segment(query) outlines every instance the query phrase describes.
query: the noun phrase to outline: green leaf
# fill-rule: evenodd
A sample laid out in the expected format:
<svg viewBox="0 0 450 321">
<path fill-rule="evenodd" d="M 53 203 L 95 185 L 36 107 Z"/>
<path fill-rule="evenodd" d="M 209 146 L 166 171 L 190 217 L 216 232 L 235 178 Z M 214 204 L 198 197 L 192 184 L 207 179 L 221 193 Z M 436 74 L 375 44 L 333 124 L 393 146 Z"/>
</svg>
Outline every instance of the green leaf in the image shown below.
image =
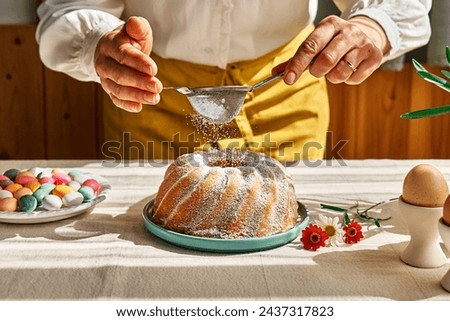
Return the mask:
<svg viewBox="0 0 450 321">
<path fill-rule="evenodd" d="M 349 217 L 347 210 L 344 215 L 344 225 L 347 225 L 351 223 L 351 221 Z"/>
<path fill-rule="evenodd" d="M 446 70 L 441 70 L 441 73 L 446 77 L 450 79 L 450 72 Z"/>
<path fill-rule="evenodd" d="M 448 45 L 446 48 L 446 55 L 449 66 L 450 64 L 450 48 Z"/>
<path fill-rule="evenodd" d="M 379 222 L 379 219 L 378 218 L 374 218 L 374 224 L 378 227 L 380 227 L 381 226 Z"/>
<path fill-rule="evenodd" d="M 448 113 L 450 113 L 450 105 L 446 105 L 444 106 L 434 107 L 415 111 L 402 114 L 400 117 L 404 119 L 414 119 L 431 117 L 441 115 Z"/>
<path fill-rule="evenodd" d="M 340 212 L 347 212 L 347 209 L 342 208 L 330 205 L 324 204 L 320 204 L 321 208 L 326 209 L 332 210 Z"/>
<path fill-rule="evenodd" d="M 426 71 L 418 71 L 419 76 L 428 81 L 450 92 L 450 82 L 449 82 L 444 79 L 440 77 L 430 73 Z"/>
<path fill-rule="evenodd" d="M 444 85 L 444 84 L 448 82 L 444 79 L 431 73 L 427 71 L 418 71 L 419 76 L 426 80 L 430 80 L 430 81 L 435 83 Z"/>
<path fill-rule="evenodd" d="M 426 71 L 426 70 L 418 61 L 413 58 L 412 61 L 413 65 L 417 71 Z"/>
</svg>

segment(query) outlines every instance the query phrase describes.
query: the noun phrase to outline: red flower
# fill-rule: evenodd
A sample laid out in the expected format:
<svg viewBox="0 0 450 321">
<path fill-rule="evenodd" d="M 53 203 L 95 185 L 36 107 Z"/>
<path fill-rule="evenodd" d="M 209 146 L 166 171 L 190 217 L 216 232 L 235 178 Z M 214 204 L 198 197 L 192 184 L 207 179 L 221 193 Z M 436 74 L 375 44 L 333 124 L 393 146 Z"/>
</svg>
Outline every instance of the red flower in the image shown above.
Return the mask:
<svg viewBox="0 0 450 321">
<path fill-rule="evenodd" d="M 362 232 L 361 229 L 362 228 L 360 224 L 354 221 L 352 221 L 352 222 L 345 226 L 343 229 L 345 233 L 344 236 L 344 241 L 349 244 L 358 242 L 364 237 Z"/>
<path fill-rule="evenodd" d="M 316 225 L 310 224 L 309 226 L 305 228 L 302 232 L 301 242 L 303 243 L 305 249 L 315 251 L 319 248 L 323 246 L 325 246 L 325 242 L 328 238 L 327 234 L 323 229 Z"/>
</svg>

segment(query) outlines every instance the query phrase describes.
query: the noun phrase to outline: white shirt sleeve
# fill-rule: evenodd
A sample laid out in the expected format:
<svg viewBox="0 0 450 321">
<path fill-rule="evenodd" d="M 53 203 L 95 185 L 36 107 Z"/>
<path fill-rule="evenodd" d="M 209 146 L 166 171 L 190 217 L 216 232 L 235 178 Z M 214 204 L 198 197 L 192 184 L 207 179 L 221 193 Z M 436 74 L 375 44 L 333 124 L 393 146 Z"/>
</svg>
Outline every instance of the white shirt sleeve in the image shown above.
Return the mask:
<svg viewBox="0 0 450 321">
<path fill-rule="evenodd" d="M 275 0 L 260 2 L 256 0 L 239 1 L 235 0 L 210 1 L 198 0 L 174 0 L 170 1 L 156 0 L 47 0 L 38 7 L 38 15 L 40 20 L 36 34 L 42 62 L 50 69 L 63 72 L 81 81 L 100 81 L 94 66 L 94 53 L 99 40 L 105 33 L 116 28 L 125 22 L 119 18 L 134 15 L 145 16 L 151 23 L 154 34 L 154 42 L 153 51 L 163 57 L 188 61 L 195 63 L 219 66 L 224 69 L 228 63 L 256 58 L 282 45 L 291 39 L 313 19 L 317 6 L 316 0 L 305 1 L 291 0 Z M 391 46 L 390 52 L 384 57 L 385 61 L 399 56 L 408 51 L 426 44 L 431 34 L 428 13 L 431 7 L 431 0 L 334 0 L 346 20 L 357 15 L 365 15 L 378 22 L 385 31 Z"/>
<path fill-rule="evenodd" d="M 93 60 L 96 47 L 99 40 L 104 33 L 112 30 L 124 23 L 119 17 L 124 9 L 123 1 L 106 1 L 102 0 L 80 1 L 55 1 L 48 0 L 39 6 L 38 13 L 40 20 L 36 34 L 36 38 L 39 44 L 39 51 L 42 62 L 50 69 L 63 72 L 78 80 L 101 82 L 95 70 Z"/>
<path fill-rule="evenodd" d="M 432 0 L 333 0 L 342 13 L 342 18 L 347 19 L 359 15 L 363 15 L 368 17 L 377 22 L 384 30 L 391 46 L 391 51 L 384 56 L 384 61 L 393 59 L 409 51 L 424 45 L 428 43 L 431 35 L 431 29 L 428 14 L 431 8 Z"/>
</svg>

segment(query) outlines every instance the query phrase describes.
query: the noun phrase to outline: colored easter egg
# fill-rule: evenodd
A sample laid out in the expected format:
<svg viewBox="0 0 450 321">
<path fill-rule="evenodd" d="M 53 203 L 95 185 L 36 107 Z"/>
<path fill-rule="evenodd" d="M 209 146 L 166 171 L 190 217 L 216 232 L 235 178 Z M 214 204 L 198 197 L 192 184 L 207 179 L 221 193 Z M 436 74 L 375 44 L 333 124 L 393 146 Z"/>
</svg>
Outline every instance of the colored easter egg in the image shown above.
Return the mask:
<svg viewBox="0 0 450 321">
<path fill-rule="evenodd" d="M 39 180 L 45 177 L 52 177 L 53 174 L 52 174 L 51 170 L 47 169 L 44 169 L 44 170 L 37 174 L 36 176 Z"/>
<path fill-rule="evenodd" d="M 72 181 L 71 181 L 68 183 L 69 184 L 67 185 L 71 187 L 73 191 L 78 191 L 80 189 L 81 185 L 80 183 L 74 180 Z"/>
<path fill-rule="evenodd" d="M 13 197 L 8 197 L 10 198 L 6 198 L 0 199 L 0 211 L 4 211 L 13 212 L 17 210 L 17 199 L 16 199 Z"/>
<path fill-rule="evenodd" d="M 75 175 L 74 180 L 75 180 L 79 182 L 81 184 L 82 184 L 87 180 L 91 178 L 89 176 L 84 174 L 81 174 L 76 176 Z"/>
<path fill-rule="evenodd" d="M 15 181 L 14 182 L 18 184 L 24 185 L 29 182 L 32 181 L 37 181 L 36 177 L 32 176 L 24 175 L 22 176 L 16 177 Z"/>
<path fill-rule="evenodd" d="M 52 192 L 52 194 L 53 194 L 61 198 L 61 200 L 64 196 L 65 195 L 73 191 L 71 187 L 67 185 L 56 185 Z"/>
<path fill-rule="evenodd" d="M 92 187 L 91 188 L 95 191 L 93 192 L 98 193 L 100 191 L 101 187 L 100 183 L 95 179 L 91 178 L 89 179 L 88 179 L 81 185 L 86 186 Z"/>
<path fill-rule="evenodd" d="M 24 212 L 31 212 L 35 210 L 37 206 L 37 200 L 31 195 L 25 195 L 21 197 L 18 202 L 19 204 L 19 209 Z"/>
<path fill-rule="evenodd" d="M 0 180 L 0 188 L 1 186 L 4 190 L 8 185 L 13 184 L 13 181 L 9 180 Z"/>
<path fill-rule="evenodd" d="M 36 179 L 35 181 L 31 181 L 24 184 L 24 188 L 25 187 L 29 188 L 32 192 L 35 192 L 41 185 Z"/>
<path fill-rule="evenodd" d="M 47 210 L 57 210 L 61 208 L 62 204 L 62 199 L 59 197 L 55 195 L 50 194 L 48 195 L 47 195 L 43 198 L 42 203 L 43 207 Z"/>
<path fill-rule="evenodd" d="M 39 179 L 39 183 L 42 184 L 49 183 L 53 183 L 55 182 L 53 178 L 50 176 L 51 177 L 45 176 L 40 178 Z"/>
<path fill-rule="evenodd" d="M 7 186 L 6 186 L 5 190 L 7 190 L 11 192 L 12 193 L 13 193 L 20 188 L 24 187 L 23 186 L 19 184 L 15 183 L 11 184 Z"/>
<path fill-rule="evenodd" d="M 31 173 L 36 177 L 38 176 L 36 175 L 39 175 L 44 169 L 40 167 L 34 167 L 28 170 Z"/>
<path fill-rule="evenodd" d="M 16 177 L 20 172 L 20 170 L 18 169 L 9 169 L 5 171 L 3 175 L 8 177 L 11 181 L 14 181 Z"/>
<path fill-rule="evenodd" d="M 52 177 L 54 180 L 56 185 L 65 184 L 69 183 L 72 180 L 70 176 L 64 172 L 57 172 L 52 175 Z"/>
<path fill-rule="evenodd" d="M 35 177 L 34 173 L 33 173 L 30 171 L 26 170 L 26 171 L 19 172 L 16 176 L 15 180 L 16 179 L 20 177 L 26 176 L 31 177 Z"/>
<path fill-rule="evenodd" d="M 84 201 L 85 202 L 91 201 L 95 196 L 95 192 L 94 191 L 91 187 L 87 186 L 81 186 L 79 190 L 77 191 L 83 195 Z"/>
<path fill-rule="evenodd" d="M 56 185 L 52 183 L 44 183 L 46 184 L 42 184 L 39 189 L 43 189 L 49 193 L 56 187 Z"/>
<path fill-rule="evenodd" d="M 13 197 L 13 193 L 9 192 L 11 191 L 4 190 L 0 190 L 0 199 Z"/>
<path fill-rule="evenodd" d="M 30 189 L 26 187 L 22 187 L 14 192 L 13 196 L 18 200 L 20 200 L 23 196 L 28 195 L 32 195 L 33 193 Z"/>
<path fill-rule="evenodd" d="M 41 185 L 39 189 L 36 190 L 33 194 L 33 195 L 37 200 L 39 205 L 41 204 L 44 197 L 50 194 L 55 187 L 55 185 L 50 183 L 46 183 L 46 184 Z"/>
<path fill-rule="evenodd" d="M 82 194 L 78 192 L 71 192 L 63 196 L 63 199 L 62 200 L 64 205 L 67 207 L 73 206 L 77 206 L 81 204 L 81 202 L 82 204 L 84 199 Z"/>
<path fill-rule="evenodd" d="M 73 178 L 71 179 L 75 179 L 76 176 L 83 174 L 83 172 L 79 170 L 73 169 L 75 170 L 72 170 L 68 172 L 69 176 L 70 176 Z"/>
</svg>

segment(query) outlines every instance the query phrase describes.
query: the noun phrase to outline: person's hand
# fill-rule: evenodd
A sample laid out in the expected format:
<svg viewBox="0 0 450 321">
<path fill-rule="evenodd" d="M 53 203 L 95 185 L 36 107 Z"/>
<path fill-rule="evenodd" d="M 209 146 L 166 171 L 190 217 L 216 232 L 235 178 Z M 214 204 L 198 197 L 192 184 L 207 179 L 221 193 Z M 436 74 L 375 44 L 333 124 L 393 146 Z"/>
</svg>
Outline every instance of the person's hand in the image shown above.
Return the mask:
<svg viewBox="0 0 450 321">
<path fill-rule="evenodd" d="M 139 17 L 130 17 L 124 25 L 104 35 L 100 40 L 97 46 L 94 58 L 95 69 L 101 81 L 101 86 L 110 97 L 115 105 L 125 110 L 132 112 L 139 112 L 142 108 L 142 104 L 157 104 L 160 99 L 159 93 L 162 91 L 162 83 L 155 76 L 157 72 L 157 65 L 149 56 L 152 49 L 153 40 L 151 27 L 146 19 Z"/>
<path fill-rule="evenodd" d="M 294 56 L 289 60 L 273 68 L 273 75 L 285 70 L 284 81 L 290 85 L 295 83 L 306 69 L 315 77 L 325 76 L 331 83 L 359 84 L 373 73 L 380 65 L 384 54 L 390 50 L 390 46 L 383 29 L 376 22 L 365 16 L 358 16 L 347 21 L 335 16 L 331 16 L 322 20 L 313 31 L 300 46 Z"/>
</svg>

